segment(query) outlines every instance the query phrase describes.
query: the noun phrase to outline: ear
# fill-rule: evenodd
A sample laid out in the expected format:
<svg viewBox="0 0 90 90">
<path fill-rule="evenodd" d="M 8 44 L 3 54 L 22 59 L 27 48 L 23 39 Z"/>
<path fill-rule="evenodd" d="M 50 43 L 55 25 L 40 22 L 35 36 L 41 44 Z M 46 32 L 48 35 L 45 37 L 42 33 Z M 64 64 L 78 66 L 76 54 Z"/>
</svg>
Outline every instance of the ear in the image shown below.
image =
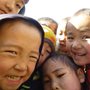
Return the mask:
<svg viewBox="0 0 90 90">
<path fill-rule="evenodd" d="M 77 74 L 81 84 L 82 83 L 85 81 L 85 77 L 84 72 L 80 67 L 77 71 Z"/>
</svg>

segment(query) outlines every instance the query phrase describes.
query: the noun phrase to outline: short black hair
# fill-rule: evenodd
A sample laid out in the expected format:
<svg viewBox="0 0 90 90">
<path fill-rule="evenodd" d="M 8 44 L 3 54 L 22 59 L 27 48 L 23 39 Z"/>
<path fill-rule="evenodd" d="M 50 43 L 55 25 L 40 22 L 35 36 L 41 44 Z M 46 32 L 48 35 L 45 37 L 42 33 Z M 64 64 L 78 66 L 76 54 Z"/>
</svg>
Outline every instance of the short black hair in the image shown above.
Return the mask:
<svg viewBox="0 0 90 90">
<path fill-rule="evenodd" d="M 47 58 L 43 64 L 42 66 L 42 68 L 44 64 L 49 60 L 56 61 L 54 62 L 58 61 L 62 62 L 64 64 L 69 67 L 71 68 L 69 69 L 75 70 L 75 71 L 79 68 L 81 67 L 76 64 L 75 63 L 73 60 L 73 58 L 66 54 L 62 53 L 55 52 L 53 53 L 48 57 Z"/>
</svg>

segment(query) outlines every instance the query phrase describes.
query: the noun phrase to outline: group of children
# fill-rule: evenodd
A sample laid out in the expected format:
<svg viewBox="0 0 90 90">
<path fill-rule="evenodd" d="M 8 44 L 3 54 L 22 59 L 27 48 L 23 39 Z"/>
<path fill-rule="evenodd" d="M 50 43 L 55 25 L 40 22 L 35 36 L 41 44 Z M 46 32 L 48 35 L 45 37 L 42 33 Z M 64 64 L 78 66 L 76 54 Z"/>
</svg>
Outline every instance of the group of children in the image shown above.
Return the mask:
<svg viewBox="0 0 90 90">
<path fill-rule="evenodd" d="M 51 18 L 46 17 L 40 18 L 36 20 L 32 18 L 24 16 L 18 14 L 23 14 L 25 9 L 25 4 L 29 1 L 27 0 L 1 0 L 0 3 L 1 3 L 0 10 L 0 62 L 0 90 L 90 90 L 90 54 L 89 48 L 90 46 L 90 19 L 90 9 L 87 8 L 77 11 L 73 16 L 62 19 L 61 23 L 58 24 L 56 21 Z"/>
</svg>

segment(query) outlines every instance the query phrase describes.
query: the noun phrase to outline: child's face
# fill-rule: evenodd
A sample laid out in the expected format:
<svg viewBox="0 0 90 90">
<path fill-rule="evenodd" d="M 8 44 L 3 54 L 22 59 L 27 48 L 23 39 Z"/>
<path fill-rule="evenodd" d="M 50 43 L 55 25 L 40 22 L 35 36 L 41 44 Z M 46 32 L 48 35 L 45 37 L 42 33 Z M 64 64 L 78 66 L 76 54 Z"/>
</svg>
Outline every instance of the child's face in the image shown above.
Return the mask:
<svg viewBox="0 0 90 90">
<path fill-rule="evenodd" d="M 59 41 L 58 50 L 58 51 L 63 52 L 65 52 L 66 54 L 67 50 L 66 45 L 66 41 L 65 28 L 66 23 L 62 23 L 64 24 L 57 30 L 57 40 L 59 40 L 58 43 Z"/>
<path fill-rule="evenodd" d="M 21 1 L 23 0 L 0 0 L 0 14 L 2 14 L 13 13 L 14 14 L 19 12 L 24 5 L 25 4 Z"/>
<path fill-rule="evenodd" d="M 41 53 L 39 61 L 39 65 L 41 65 L 50 54 L 51 52 L 51 48 L 47 42 L 44 42 L 43 48 Z"/>
<path fill-rule="evenodd" d="M 14 22 L 8 23 L 7 24 L 3 26 L 0 30 L 0 89 L 5 90 L 15 90 L 24 82 L 30 77 L 35 68 L 36 63 L 39 56 L 39 50 L 41 42 L 41 40 L 40 33 L 36 30 L 37 29 L 33 27 L 21 22 L 22 21 L 18 21 Z"/>
<path fill-rule="evenodd" d="M 81 16 L 76 17 L 70 20 L 70 23 L 67 24 L 67 32 L 66 30 L 67 37 L 67 41 L 66 39 L 67 46 L 69 49 L 69 51 L 74 60 L 76 64 L 81 65 L 90 64 L 90 16 L 81 15 Z"/>
<path fill-rule="evenodd" d="M 44 64 L 43 69 L 44 73 L 43 71 L 44 79 L 44 90 L 81 90 L 81 87 L 79 79 L 75 72 L 76 71 L 74 71 L 64 64 L 62 62 L 58 61 L 53 61 L 49 60 Z"/>
</svg>

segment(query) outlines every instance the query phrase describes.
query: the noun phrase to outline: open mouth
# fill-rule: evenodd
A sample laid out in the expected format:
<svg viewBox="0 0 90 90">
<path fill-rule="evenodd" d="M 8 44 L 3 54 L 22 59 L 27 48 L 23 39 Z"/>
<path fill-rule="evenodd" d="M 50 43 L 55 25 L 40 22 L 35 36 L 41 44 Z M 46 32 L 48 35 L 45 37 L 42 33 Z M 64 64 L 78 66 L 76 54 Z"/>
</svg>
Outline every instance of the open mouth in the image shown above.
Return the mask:
<svg viewBox="0 0 90 90">
<path fill-rule="evenodd" d="M 9 75 L 7 76 L 6 76 L 8 80 L 11 80 L 16 81 L 22 79 L 20 78 L 22 77 L 13 75 Z"/>
</svg>

